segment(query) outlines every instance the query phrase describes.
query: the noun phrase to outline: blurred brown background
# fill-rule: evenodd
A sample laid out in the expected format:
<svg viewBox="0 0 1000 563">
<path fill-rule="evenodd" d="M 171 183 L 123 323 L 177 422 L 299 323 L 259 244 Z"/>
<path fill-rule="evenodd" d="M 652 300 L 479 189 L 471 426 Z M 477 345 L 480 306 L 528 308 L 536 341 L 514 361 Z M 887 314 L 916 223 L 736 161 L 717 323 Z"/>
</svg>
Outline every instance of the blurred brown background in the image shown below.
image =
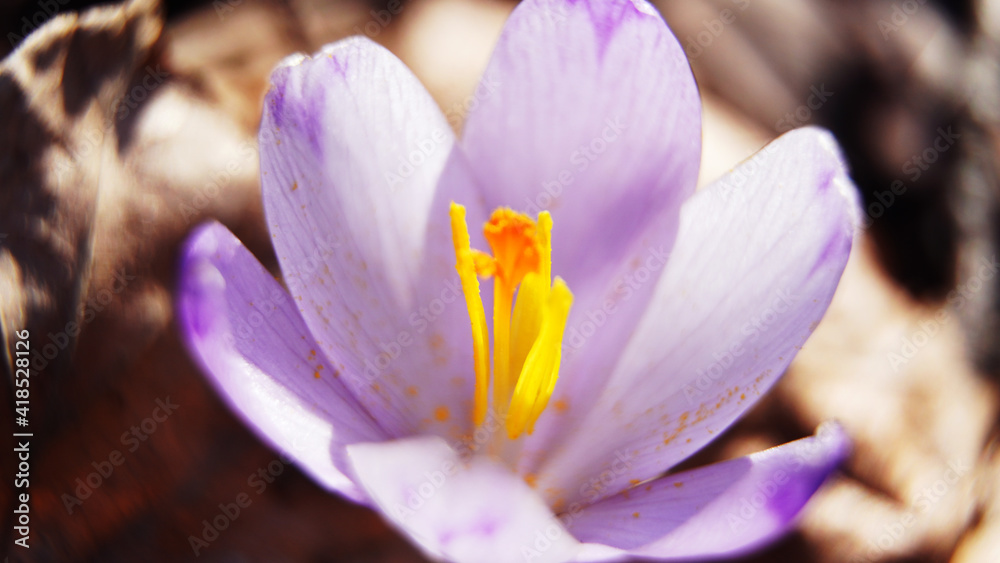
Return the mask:
<svg viewBox="0 0 1000 563">
<path fill-rule="evenodd" d="M 65 0 L 8 0 L 0 9 L 0 116 L 0 328 L 8 377 L 16 331 L 27 327 L 37 355 L 31 387 L 31 549 L 13 545 L 15 456 L 5 452 L 0 488 L 2 539 L 11 561 L 421 561 L 416 551 L 371 513 L 325 493 L 249 434 L 227 411 L 181 348 L 173 321 L 171 293 L 178 246 L 189 229 L 209 216 L 221 219 L 269 266 L 275 265 L 262 218 L 253 139 L 269 71 L 282 56 L 362 33 L 390 48 L 415 71 L 453 122 L 459 123 L 505 18 L 516 3 L 497 0 L 411 0 L 400 3 L 353 0 L 236 0 L 106 3 Z M 1000 454 L 997 450 L 1000 289 L 995 264 L 1000 233 L 1000 189 L 997 164 L 1000 130 L 1000 2 L 893 0 L 664 0 L 656 3 L 689 54 L 705 104 L 702 184 L 712 180 L 786 129 L 812 123 L 830 127 L 841 141 L 865 200 L 867 221 L 829 314 L 775 391 L 710 450 L 699 455 L 698 463 L 742 454 L 806 435 L 823 419 L 839 418 L 857 442 L 845 471 L 811 502 L 796 532 L 748 561 L 1000 561 Z M 9 379 L 0 389 L 7 412 L 0 419 L 0 448 L 11 453 L 15 400 Z M 243 492 L 252 501 L 215 536 L 204 527 Z M 191 536 L 206 542 L 195 553 Z"/>
</svg>

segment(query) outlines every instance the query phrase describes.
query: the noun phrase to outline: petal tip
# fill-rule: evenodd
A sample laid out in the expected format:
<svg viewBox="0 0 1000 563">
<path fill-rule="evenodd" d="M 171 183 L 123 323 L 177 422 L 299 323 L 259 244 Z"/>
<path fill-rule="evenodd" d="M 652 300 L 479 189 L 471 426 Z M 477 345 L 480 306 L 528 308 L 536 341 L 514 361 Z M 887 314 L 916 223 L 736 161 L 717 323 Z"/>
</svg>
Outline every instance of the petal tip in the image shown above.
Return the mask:
<svg viewBox="0 0 1000 563">
<path fill-rule="evenodd" d="M 275 67 L 275 70 L 284 69 L 284 68 L 297 66 L 309 58 L 307 55 L 301 52 L 296 52 L 281 59 Z"/>
<path fill-rule="evenodd" d="M 631 0 L 631 2 L 638 12 L 648 15 L 659 17 L 659 12 L 646 0 Z"/>
<path fill-rule="evenodd" d="M 829 420 L 822 423 L 818 426 L 814 434 L 816 440 L 818 445 L 823 446 L 821 449 L 831 452 L 831 458 L 836 460 L 836 465 L 839 465 L 850 457 L 853 450 L 853 442 L 847 432 L 839 422 L 835 420 Z"/>
<path fill-rule="evenodd" d="M 862 205 L 858 190 L 849 174 L 850 167 L 836 138 L 829 130 L 815 126 L 807 126 L 787 132 L 789 136 L 801 137 L 803 142 L 814 143 L 832 162 L 829 180 L 823 188 L 834 188 L 835 192 L 842 197 L 846 205 L 846 224 L 845 229 L 852 238 L 862 227 Z"/>
</svg>

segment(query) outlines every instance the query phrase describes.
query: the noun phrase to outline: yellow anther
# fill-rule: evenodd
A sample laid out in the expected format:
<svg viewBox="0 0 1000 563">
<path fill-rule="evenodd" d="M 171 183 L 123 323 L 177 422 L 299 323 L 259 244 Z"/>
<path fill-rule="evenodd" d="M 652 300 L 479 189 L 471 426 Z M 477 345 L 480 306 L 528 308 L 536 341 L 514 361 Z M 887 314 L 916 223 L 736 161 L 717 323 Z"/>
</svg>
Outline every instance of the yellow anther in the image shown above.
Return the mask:
<svg viewBox="0 0 1000 563">
<path fill-rule="evenodd" d="M 485 418 L 488 401 L 489 373 L 488 330 L 484 307 L 481 299 L 479 282 L 477 275 L 476 258 L 472 250 L 466 219 L 466 209 L 462 206 L 452 202 L 450 209 L 452 234 L 457 260 L 456 265 L 470 317 L 474 352 L 474 362 L 476 378 L 473 419 L 476 425 L 482 424 Z"/>
<path fill-rule="evenodd" d="M 509 437 L 514 440 L 524 431 L 530 434 L 533 430 L 535 422 L 546 407 L 554 389 L 561 361 L 561 345 L 567 319 L 573 300 L 572 294 L 561 278 L 556 278 L 547 300 L 541 328 L 525 361 L 517 382 L 506 425 Z"/>
<path fill-rule="evenodd" d="M 506 424 L 509 437 L 514 440 L 524 432 L 531 433 L 538 418 L 544 410 L 554 389 L 561 359 L 561 343 L 573 296 L 563 280 L 551 281 L 551 241 L 552 219 L 548 212 L 541 212 L 537 221 L 506 208 L 497 209 L 483 228 L 493 256 L 471 249 L 464 207 L 451 203 L 452 231 L 457 259 L 457 265 L 472 324 L 476 374 L 475 423 L 483 423 L 487 406 L 489 378 L 489 358 L 485 356 L 488 336 L 477 276 L 494 279 L 493 351 L 493 390 L 494 408 L 508 416 Z"/>
</svg>

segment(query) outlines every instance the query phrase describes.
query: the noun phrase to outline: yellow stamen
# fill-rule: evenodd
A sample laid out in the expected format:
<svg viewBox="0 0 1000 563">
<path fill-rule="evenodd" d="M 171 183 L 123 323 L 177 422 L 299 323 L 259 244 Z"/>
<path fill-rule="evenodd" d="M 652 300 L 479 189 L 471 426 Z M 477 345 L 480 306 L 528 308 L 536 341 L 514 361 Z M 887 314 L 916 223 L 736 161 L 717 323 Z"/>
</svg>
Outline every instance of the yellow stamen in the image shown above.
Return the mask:
<svg viewBox="0 0 1000 563">
<path fill-rule="evenodd" d="M 458 272 L 470 317 L 474 352 L 474 362 L 476 378 L 473 419 L 476 425 L 481 425 L 485 418 L 488 401 L 489 373 L 488 331 L 485 313 L 481 299 L 479 281 L 476 275 L 476 257 L 473 253 L 466 221 L 466 212 L 463 206 L 452 203 L 450 209 L 452 235 L 457 259 L 456 268 Z"/>
<path fill-rule="evenodd" d="M 531 411 L 527 418 L 525 431 L 529 434 L 533 433 L 535 423 L 548 404 L 557 382 L 561 361 L 562 342 L 568 317 L 573 301 L 573 295 L 563 280 L 557 277 L 553 285 L 547 305 L 546 323 L 520 377 L 522 381 L 536 376 L 545 378 L 544 384 L 540 386 L 540 393 L 535 397 Z M 525 400 L 532 400 L 530 394 Z M 512 426 L 508 425 L 509 432 Z M 533 372 L 528 369 L 538 370 Z"/>
<path fill-rule="evenodd" d="M 510 400 L 515 381 L 510 366 L 510 319 L 515 291 L 527 273 L 537 271 L 539 267 L 540 250 L 538 243 L 536 223 L 527 216 L 506 208 L 495 210 L 484 227 L 484 235 L 493 252 L 496 267 L 494 286 L 494 322 L 493 326 L 494 400 L 498 409 Z"/>
<path fill-rule="evenodd" d="M 546 210 L 539 214 L 537 225 L 537 234 L 539 253 L 539 273 L 529 272 L 523 279 L 519 289 L 513 315 L 511 354 L 511 372 L 517 374 L 521 373 L 524 362 L 539 333 L 544 315 L 545 305 L 548 298 L 551 280 L 551 235 L 552 221 L 551 216 Z"/>
<path fill-rule="evenodd" d="M 484 227 L 484 235 L 492 251 L 492 256 L 471 249 L 463 206 L 451 203 L 452 232 L 457 256 L 457 265 L 472 324 L 476 374 L 476 394 L 474 418 L 477 425 L 484 421 L 489 379 L 489 358 L 485 356 L 488 337 L 477 275 L 494 280 L 493 357 L 494 372 L 493 387 L 494 408 L 499 412 L 508 414 L 506 425 L 509 438 L 515 439 L 525 432 L 532 433 L 536 421 L 545 409 L 556 384 L 561 358 L 561 343 L 573 297 L 565 282 L 558 277 L 552 284 L 551 271 L 551 241 L 552 219 L 548 212 L 540 213 L 537 222 L 524 215 L 505 208 L 496 210 Z"/>
<path fill-rule="evenodd" d="M 545 313 L 541 329 L 524 364 L 511 403 L 511 410 L 506 424 L 509 437 L 515 440 L 525 429 L 529 434 L 533 431 L 534 423 L 547 405 L 557 380 L 561 357 L 561 344 L 567 317 L 574 298 L 562 278 L 556 278 L 546 304 Z"/>
</svg>

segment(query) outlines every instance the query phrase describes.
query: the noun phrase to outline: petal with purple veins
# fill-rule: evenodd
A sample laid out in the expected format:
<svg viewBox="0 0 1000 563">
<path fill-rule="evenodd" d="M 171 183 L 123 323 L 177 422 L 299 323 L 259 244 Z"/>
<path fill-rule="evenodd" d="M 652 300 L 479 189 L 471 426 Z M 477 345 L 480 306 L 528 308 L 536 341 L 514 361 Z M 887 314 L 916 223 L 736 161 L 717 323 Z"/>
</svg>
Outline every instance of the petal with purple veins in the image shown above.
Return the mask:
<svg viewBox="0 0 1000 563">
<path fill-rule="evenodd" d="M 454 137 L 438 107 L 412 73 L 391 53 L 365 38 L 352 38 L 333 44 L 311 58 L 290 58 L 273 73 L 260 131 L 262 186 L 266 215 L 285 280 L 305 320 L 327 355 L 344 366 L 344 377 L 365 406 L 394 437 L 421 431 L 457 437 L 470 431 L 472 346 L 450 239 L 448 205 L 458 184 L 451 172 L 437 187 L 451 155 Z M 466 202 L 471 220 L 479 220 L 478 198 Z M 461 188 L 475 194 L 474 187 L 465 184 Z"/>
<path fill-rule="evenodd" d="M 682 461 L 721 433 L 777 381 L 824 314 L 836 288 L 850 252 L 858 210 L 857 196 L 832 136 L 811 127 L 786 134 L 719 181 L 694 195 L 684 208 L 678 240 L 646 314 L 612 374 L 608 388 L 583 425 L 538 472 L 540 485 L 562 488 L 585 479 L 588 471 L 614 463 L 617 454 L 629 460 L 629 470 L 616 473 L 599 496 L 616 493 L 633 481 L 644 481 Z"/>
<path fill-rule="evenodd" d="M 550 209 L 553 219 L 553 273 L 564 278 L 576 296 L 567 327 L 567 340 L 582 332 L 588 344 L 564 347 L 563 373 L 572 373 L 578 384 L 558 383 L 553 400 L 568 406 L 563 417 L 542 416 L 526 457 L 540 456 L 559 440 L 562 429 L 580 422 L 575 415 L 586 410 L 600 391 L 652 293 L 652 284 L 627 289 L 623 281 L 652 256 L 669 252 L 675 237 L 680 204 L 694 191 L 700 158 L 700 100 L 684 51 L 654 8 L 644 0 L 526 0 L 517 6 L 505 26 L 484 77 L 476 107 L 470 112 L 460 143 L 478 177 L 488 209 L 506 206 L 535 215 L 540 209 Z M 659 267 L 648 272 L 654 280 L 663 270 Z M 611 317 L 601 312 L 608 307 L 615 310 Z"/>
<path fill-rule="evenodd" d="M 519 477 L 487 456 L 474 456 L 467 462 L 440 437 L 418 437 L 388 442 L 352 445 L 348 450 L 348 454 L 363 487 L 386 518 L 416 542 L 430 557 L 458 563 L 518 563 L 526 560 L 555 563 L 570 560 L 576 556 L 580 546 L 535 492 Z"/>
<path fill-rule="evenodd" d="M 579 541 L 605 545 L 628 551 L 631 555 L 661 560 L 688 560 L 692 558 L 715 558 L 739 555 L 762 545 L 787 531 L 807 501 L 849 455 L 850 441 L 837 423 L 826 423 L 819 428 L 816 435 L 747 456 L 659 478 L 584 508 L 576 515 L 562 518 Z"/>
<path fill-rule="evenodd" d="M 344 445 L 386 438 L 386 434 L 348 391 L 338 376 L 338 367 L 325 357 L 296 310 L 289 295 L 232 234 L 217 222 L 199 228 L 189 239 L 182 260 L 178 294 L 178 318 L 185 339 L 225 401 L 268 443 L 285 453 L 323 485 L 357 501 L 366 501 L 364 493 L 353 484 L 344 456 Z"/>
</svg>

